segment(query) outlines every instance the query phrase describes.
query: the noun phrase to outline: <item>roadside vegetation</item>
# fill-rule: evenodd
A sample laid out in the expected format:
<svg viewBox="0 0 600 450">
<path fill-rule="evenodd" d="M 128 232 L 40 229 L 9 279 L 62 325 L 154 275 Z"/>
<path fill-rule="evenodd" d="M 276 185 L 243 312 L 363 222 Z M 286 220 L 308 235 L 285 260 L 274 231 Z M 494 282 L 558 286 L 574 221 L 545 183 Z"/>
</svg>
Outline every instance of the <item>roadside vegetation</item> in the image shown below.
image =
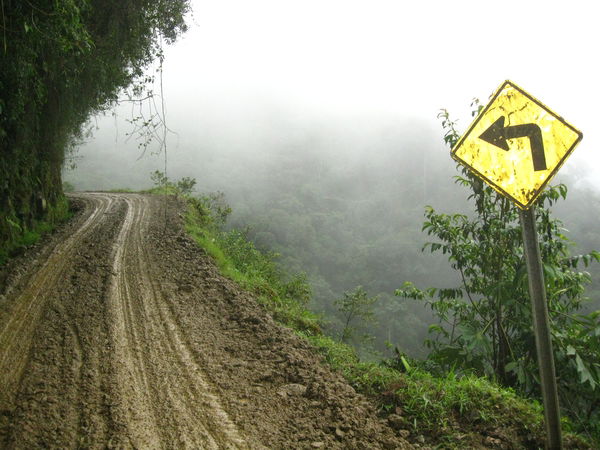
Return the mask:
<svg viewBox="0 0 600 450">
<path fill-rule="evenodd" d="M 32 219 L 27 227 L 16 221 L 6 218 L 12 237 L 9 241 L 5 242 L 0 248 L 0 267 L 4 265 L 9 259 L 18 255 L 26 249 L 39 241 L 42 236 L 51 232 L 60 224 L 65 222 L 72 217 L 73 213 L 66 198 L 61 196 L 55 204 L 47 207 L 47 212 L 46 217 L 42 220 L 38 220 Z"/>
<path fill-rule="evenodd" d="M 466 370 L 449 370 L 442 374 L 434 361 L 413 359 L 395 349 L 395 356 L 378 362 L 362 361 L 354 347 L 345 343 L 353 332 L 352 322 L 355 317 L 371 318 L 370 307 L 378 299 L 368 296 L 360 286 L 335 302 L 348 319 L 343 335 L 328 336 L 321 330 L 324 319 L 311 312 L 307 307 L 311 294 L 310 286 L 304 275 L 289 275 L 277 265 L 278 254 L 261 251 L 249 240 L 247 230 L 226 230 L 225 223 L 231 211 L 221 192 L 192 197 L 192 189 L 184 192 L 178 187 L 179 182 L 170 182 L 162 173 L 153 173 L 155 187 L 148 192 L 184 197 L 187 203 L 186 230 L 214 260 L 223 274 L 254 294 L 279 322 L 295 330 L 297 334 L 309 341 L 331 366 L 342 373 L 356 390 L 370 397 L 377 405 L 381 415 L 401 434 L 411 441 L 449 448 L 510 446 L 528 448 L 541 448 L 545 445 L 542 408 L 536 399 L 522 397 L 511 388 L 502 386 L 486 377 Z M 587 448 L 592 446 L 585 438 L 573 432 L 575 428 L 569 418 L 563 418 L 566 447 L 571 448 Z"/>
<path fill-rule="evenodd" d="M 408 281 L 396 292 L 397 296 L 424 302 L 434 315 L 435 323 L 429 327 L 430 337 L 425 343 L 430 351 L 428 360 L 437 373 L 444 374 L 453 371 L 482 375 L 529 398 L 541 398 L 532 314 L 522 237 L 517 208 L 508 200 L 462 167 L 455 181 L 466 188 L 473 212 L 469 215 L 440 213 L 430 206 L 426 207 L 423 229 L 432 239 L 423 246 L 425 251 L 438 252 L 447 256 L 449 265 L 458 273 L 460 282 L 450 287 L 432 287 L 421 289 Z M 545 189 L 536 202 L 535 212 L 543 267 L 560 402 L 562 414 L 570 418 L 579 431 L 600 442 L 600 310 L 584 314 L 583 307 L 590 301 L 586 296 L 586 287 L 592 282 L 588 267 L 600 261 L 600 252 L 593 250 L 584 254 L 570 254 L 575 244 L 566 236 L 564 223 L 553 217 L 551 208 L 567 197 L 567 186 L 561 184 Z M 445 140 L 452 148 L 460 137 L 446 111 L 441 114 L 446 133 Z"/>
<path fill-rule="evenodd" d="M 256 295 L 257 299 L 272 312 L 275 319 L 286 325 L 310 334 L 319 332 L 318 317 L 306 308 L 312 292 L 304 274 L 291 276 L 282 271 L 275 262 L 278 255 L 274 253 L 265 253 L 257 249 L 247 237 L 245 230 L 237 230 L 223 231 L 223 225 L 231 210 L 224 201 L 224 196 L 221 192 L 188 199 L 188 211 L 186 219 L 186 230 L 214 259 L 223 274 L 237 283 L 242 287 Z"/>
<path fill-rule="evenodd" d="M 131 86 L 128 102 L 144 96 L 152 78 L 144 72 L 152 62 L 163 58 L 163 44 L 173 43 L 187 28 L 184 18 L 190 8 L 188 0 L 160 0 L 151 2 L 130 0 L 76 0 L 45 2 L 37 0 L 5 0 L 1 2 L 0 70 L 0 263 L 34 241 L 43 233 L 68 215 L 61 179 L 61 169 L 71 161 L 72 152 L 86 132 L 86 124 L 90 117 L 115 103 L 123 91 Z"/>
</svg>

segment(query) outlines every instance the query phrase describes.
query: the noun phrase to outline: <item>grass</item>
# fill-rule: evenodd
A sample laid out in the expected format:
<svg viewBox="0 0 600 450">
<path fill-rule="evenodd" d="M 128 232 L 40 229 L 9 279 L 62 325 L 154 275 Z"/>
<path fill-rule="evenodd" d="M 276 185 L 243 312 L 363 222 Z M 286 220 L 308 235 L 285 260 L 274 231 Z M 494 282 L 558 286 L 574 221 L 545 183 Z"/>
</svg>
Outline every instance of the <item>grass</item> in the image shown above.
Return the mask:
<svg viewBox="0 0 600 450">
<path fill-rule="evenodd" d="M 24 228 L 15 220 L 8 220 L 12 226 L 14 231 L 14 236 L 12 240 L 4 244 L 0 251 L 0 266 L 6 264 L 9 259 L 20 254 L 27 248 L 35 244 L 43 235 L 51 232 L 61 223 L 65 222 L 73 215 L 71 211 L 66 197 L 61 197 L 54 206 L 50 206 L 47 212 L 45 220 L 37 221 L 29 228 Z"/>
<path fill-rule="evenodd" d="M 274 261 L 278 255 L 260 252 L 240 231 L 221 232 L 223 220 L 217 220 L 213 204 L 206 198 L 190 200 L 186 217 L 186 230 L 207 253 L 213 257 L 222 274 L 254 294 L 279 322 L 292 328 L 316 348 L 332 368 L 341 372 L 355 389 L 373 399 L 379 408 L 382 417 L 387 417 L 392 426 L 409 431 L 413 437 L 426 436 L 427 443 L 442 448 L 485 448 L 501 442 L 524 448 L 544 448 L 543 410 L 538 402 L 520 397 L 510 389 L 503 388 L 486 379 L 472 375 L 459 376 L 451 372 L 443 377 L 435 376 L 419 367 L 419 363 L 399 359 L 377 363 L 360 361 L 354 349 L 321 333 L 319 318 L 307 309 L 310 291 L 307 281 L 303 276 L 290 277 L 278 269 Z M 565 448 L 594 448 L 587 441 L 571 432 L 570 422 L 565 419 L 563 424 Z"/>
<path fill-rule="evenodd" d="M 139 192 L 129 188 L 115 188 L 107 191 L 107 192 L 112 193 L 130 193 Z"/>
<path fill-rule="evenodd" d="M 342 372 L 355 389 L 376 399 L 383 415 L 395 414 L 404 429 L 426 436 L 438 445 L 443 443 L 445 448 L 462 448 L 465 444 L 465 435 L 484 435 L 497 428 L 519 432 L 524 440 L 535 445 L 542 433 L 542 410 L 538 403 L 522 399 L 509 389 L 503 389 L 483 378 L 472 376 L 459 377 L 452 373 L 444 377 L 436 377 L 425 371 L 417 368 L 402 370 L 382 364 L 359 361 L 353 349 L 326 336 L 305 336 L 325 357 L 326 361 L 334 368 Z"/>
<path fill-rule="evenodd" d="M 157 195 L 173 195 L 177 196 L 181 195 L 181 194 L 177 187 L 171 184 L 164 186 L 157 186 L 144 190 L 138 192 Z"/>
<path fill-rule="evenodd" d="M 544 448 L 543 408 L 538 401 L 520 397 L 510 389 L 501 387 L 485 378 L 472 375 L 459 376 L 450 372 L 444 377 L 435 376 L 417 366 L 407 368 L 399 362 L 401 368 L 391 367 L 386 363 L 361 362 L 352 348 L 325 335 L 311 335 L 300 332 L 324 357 L 329 365 L 342 373 L 356 390 L 374 399 L 383 416 L 392 417 L 395 425 L 410 431 L 413 436 L 422 435 L 432 444 L 442 448 L 486 447 L 493 444 L 493 439 L 500 439 L 522 448 Z M 566 448 L 598 448 L 582 437 L 572 432 L 573 428 L 571 422 L 563 417 L 562 426 Z"/>
<path fill-rule="evenodd" d="M 255 294 L 260 302 L 272 312 L 276 320 L 292 328 L 319 334 L 318 317 L 305 307 L 310 298 L 310 288 L 304 276 L 288 277 L 278 269 L 274 261 L 276 255 L 261 253 L 251 242 L 246 239 L 244 233 L 235 230 L 227 232 L 220 231 L 209 211 L 207 205 L 197 201 L 190 201 L 186 217 L 186 230 L 196 241 L 214 260 L 223 275 L 238 283 L 243 288 Z"/>
</svg>

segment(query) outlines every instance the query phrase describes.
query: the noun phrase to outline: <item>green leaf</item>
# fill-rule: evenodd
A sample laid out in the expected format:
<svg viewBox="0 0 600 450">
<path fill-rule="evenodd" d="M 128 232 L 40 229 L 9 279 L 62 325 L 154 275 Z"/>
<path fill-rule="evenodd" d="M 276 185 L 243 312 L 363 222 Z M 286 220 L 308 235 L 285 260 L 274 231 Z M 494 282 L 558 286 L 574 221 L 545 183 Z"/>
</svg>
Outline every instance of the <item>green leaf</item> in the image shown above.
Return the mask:
<svg viewBox="0 0 600 450">
<path fill-rule="evenodd" d="M 577 369 L 579 373 L 580 377 L 580 381 L 583 385 L 587 382 L 589 382 L 591 386 L 594 386 L 595 384 L 591 374 L 581 358 L 577 353 L 576 357 L 576 361 Z"/>
<path fill-rule="evenodd" d="M 403 365 L 406 372 L 407 372 L 411 371 L 411 367 L 407 360 L 406 359 L 402 354 L 400 357 L 400 359 Z"/>
<path fill-rule="evenodd" d="M 430 333 L 444 333 L 444 331 L 442 327 L 440 325 L 436 324 L 433 324 L 428 327 L 429 334 Z"/>
</svg>

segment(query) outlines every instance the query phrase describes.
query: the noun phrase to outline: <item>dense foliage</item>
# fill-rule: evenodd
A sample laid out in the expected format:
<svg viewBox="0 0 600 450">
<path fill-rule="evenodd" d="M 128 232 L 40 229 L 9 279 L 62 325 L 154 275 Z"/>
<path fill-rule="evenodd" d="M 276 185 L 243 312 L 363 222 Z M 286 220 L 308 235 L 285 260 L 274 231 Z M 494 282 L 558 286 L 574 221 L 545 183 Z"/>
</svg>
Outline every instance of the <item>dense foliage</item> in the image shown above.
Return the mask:
<svg viewBox="0 0 600 450">
<path fill-rule="evenodd" d="M 184 17 L 189 7 L 189 0 L 3 0 L 0 12 L 0 150 L 0 250 L 6 250 L 41 219 L 47 216 L 62 202 L 61 171 L 69 145 L 78 135 L 90 115 L 115 101 L 120 91 L 136 80 L 143 79 L 144 68 L 162 52 L 162 42 L 170 43 L 186 29 Z"/>
<path fill-rule="evenodd" d="M 367 293 L 362 286 L 359 286 L 351 292 L 345 292 L 342 297 L 334 301 L 334 302 L 342 316 L 343 320 L 343 327 L 340 336 L 340 342 L 350 343 L 354 342 L 357 348 L 356 341 L 360 342 L 369 341 L 371 336 L 367 329 L 360 330 L 366 326 L 372 326 L 374 321 L 374 306 L 379 297 L 369 297 Z"/>
<path fill-rule="evenodd" d="M 433 337 L 426 342 L 431 351 L 430 358 L 444 370 L 458 370 L 487 376 L 528 395 L 539 395 L 539 381 L 522 238 L 517 207 L 463 168 L 456 182 L 468 188 L 474 208 L 472 215 L 438 213 L 431 207 L 426 208 L 423 230 L 436 239 L 426 244 L 424 248 L 447 255 L 451 267 L 460 274 L 460 283 L 456 287 L 419 289 L 407 282 L 396 294 L 423 301 L 431 308 L 439 322 L 429 327 Z M 586 284 L 590 283 L 590 274 L 584 270 L 592 261 L 600 261 L 600 252 L 594 251 L 582 255 L 570 256 L 572 244 L 565 235 L 563 222 L 552 217 L 551 207 L 567 195 L 566 185 L 547 188 L 540 197 L 535 211 L 545 278 L 560 395 L 562 405 L 579 425 L 598 433 L 600 366 L 600 312 L 581 314 Z M 444 112 L 444 124 L 447 130 L 446 141 L 453 146 L 459 137 L 453 123 Z"/>
</svg>

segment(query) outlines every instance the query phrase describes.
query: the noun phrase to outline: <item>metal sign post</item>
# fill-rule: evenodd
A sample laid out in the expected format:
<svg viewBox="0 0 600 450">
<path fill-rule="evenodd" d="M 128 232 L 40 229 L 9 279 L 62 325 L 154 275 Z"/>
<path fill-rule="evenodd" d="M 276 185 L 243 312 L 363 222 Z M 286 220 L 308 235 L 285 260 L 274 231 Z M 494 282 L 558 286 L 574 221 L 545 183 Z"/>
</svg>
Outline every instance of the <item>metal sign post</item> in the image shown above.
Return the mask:
<svg viewBox="0 0 600 450">
<path fill-rule="evenodd" d="M 529 210 L 520 210 L 520 215 L 529 283 L 529 290 L 531 301 L 538 362 L 544 408 L 546 433 L 548 438 L 547 449 L 562 449 L 562 443 L 558 397 L 555 369 L 550 330 L 544 278 L 535 220 L 535 209 L 533 205 Z"/>
<path fill-rule="evenodd" d="M 509 198 L 521 209 L 520 214 L 525 254 L 529 278 L 529 289 L 532 305 L 532 311 L 547 436 L 547 447 L 551 449 L 562 449 L 562 444 L 557 387 L 543 271 L 535 222 L 534 202 L 583 137 L 582 133 L 538 100 L 510 81 L 505 81 L 496 92 L 452 150 L 452 157 L 462 164 L 501 194 Z"/>
</svg>

